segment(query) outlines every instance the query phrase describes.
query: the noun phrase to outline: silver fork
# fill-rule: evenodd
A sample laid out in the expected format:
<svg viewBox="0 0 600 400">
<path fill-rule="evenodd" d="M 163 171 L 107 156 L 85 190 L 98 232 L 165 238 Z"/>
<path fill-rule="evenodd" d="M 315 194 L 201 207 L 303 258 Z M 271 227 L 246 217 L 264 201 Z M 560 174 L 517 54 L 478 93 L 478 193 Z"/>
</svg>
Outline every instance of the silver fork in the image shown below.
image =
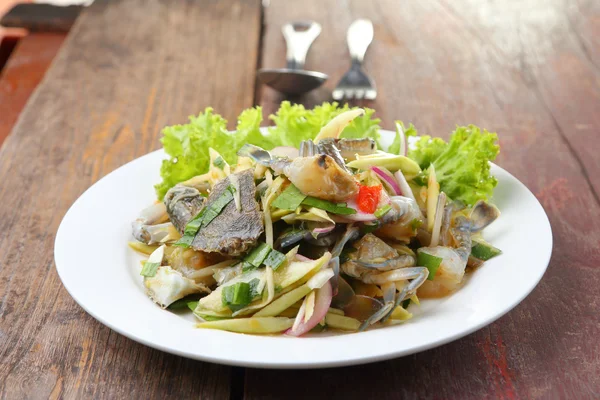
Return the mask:
<svg viewBox="0 0 600 400">
<path fill-rule="evenodd" d="M 350 99 L 367 99 L 372 100 L 376 98 L 377 93 L 374 81 L 363 71 L 362 66 L 363 59 L 368 47 L 373 39 L 373 26 L 371 21 L 366 19 L 358 19 L 351 24 L 347 32 L 347 42 L 352 61 L 351 67 L 342 78 L 338 84 L 332 95 L 335 100 Z"/>
</svg>

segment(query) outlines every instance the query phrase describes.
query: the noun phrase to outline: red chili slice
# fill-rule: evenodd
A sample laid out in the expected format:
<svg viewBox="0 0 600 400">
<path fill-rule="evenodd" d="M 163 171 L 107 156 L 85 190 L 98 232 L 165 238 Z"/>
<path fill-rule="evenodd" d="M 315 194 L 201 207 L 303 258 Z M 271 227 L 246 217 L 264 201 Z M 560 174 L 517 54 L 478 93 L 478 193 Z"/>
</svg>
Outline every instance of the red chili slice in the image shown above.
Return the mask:
<svg viewBox="0 0 600 400">
<path fill-rule="evenodd" d="M 359 189 L 358 200 L 358 206 L 361 211 L 367 213 L 374 213 L 377 208 L 380 198 L 382 187 L 381 185 L 373 186 L 365 186 L 361 185 Z"/>
</svg>

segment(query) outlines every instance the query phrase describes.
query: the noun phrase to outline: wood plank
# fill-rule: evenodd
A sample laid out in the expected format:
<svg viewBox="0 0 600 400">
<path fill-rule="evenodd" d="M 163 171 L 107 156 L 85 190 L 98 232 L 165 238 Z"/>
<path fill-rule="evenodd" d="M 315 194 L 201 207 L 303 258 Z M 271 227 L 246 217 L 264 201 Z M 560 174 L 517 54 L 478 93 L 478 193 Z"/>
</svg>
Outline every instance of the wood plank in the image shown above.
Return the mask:
<svg viewBox="0 0 600 400">
<path fill-rule="evenodd" d="M 0 237 L 0 398 L 188 398 L 229 398 L 231 368 L 184 359 L 139 345 L 101 325 L 76 305 L 61 285 L 55 270 L 52 252 L 56 229 L 70 204 L 92 183 L 124 163 L 159 147 L 159 132 L 164 125 L 186 122 L 186 117 L 211 104 L 232 120 L 241 110 L 252 105 L 261 13 L 259 1 L 134 1 L 97 1 L 80 16 L 43 81 L 30 99 L 17 124 L 0 151 L 0 228 L 4 233 Z"/>
<path fill-rule="evenodd" d="M 447 136 L 456 124 L 473 123 L 499 132 L 502 149 L 498 162 L 531 188 L 546 209 L 553 227 L 555 252 L 547 273 L 533 293 L 521 304 L 498 321 L 465 338 L 442 347 L 400 359 L 366 366 L 315 371 L 280 371 L 246 370 L 245 393 L 248 399 L 278 398 L 284 392 L 288 398 L 330 397 L 345 398 L 597 398 L 600 379 L 597 352 L 597 305 L 600 300 L 600 250 L 600 206 L 593 191 L 598 170 L 594 152 L 600 147 L 598 111 L 600 107 L 597 62 L 597 23 L 600 19 L 597 3 L 586 1 L 483 2 L 472 0 L 429 2 L 363 1 L 308 1 L 301 4 L 272 0 L 265 12 L 263 67 L 282 65 L 285 52 L 279 26 L 292 19 L 314 19 L 323 25 L 323 33 L 315 42 L 305 66 L 331 75 L 326 87 L 299 100 L 309 105 L 325 100 L 349 64 L 344 32 L 354 18 L 367 17 L 374 21 L 376 38 L 366 57 L 366 68 L 375 78 L 379 91 L 378 100 L 366 104 L 376 109 L 384 127 L 391 128 L 395 119 L 413 122 L 424 133 Z M 262 88 L 260 102 L 269 112 L 276 108 L 281 98 L 269 89 Z M 302 391 L 289 390 L 301 383 Z"/>
<path fill-rule="evenodd" d="M 2 107 L 2 113 L 0 113 L 0 146 L 11 131 L 32 92 L 37 87 L 58 51 L 66 35 L 61 34 L 36 33 L 25 36 L 21 39 L 12 53 L 5 67 L 0 74 L 0 103 Z"/>
</svg>

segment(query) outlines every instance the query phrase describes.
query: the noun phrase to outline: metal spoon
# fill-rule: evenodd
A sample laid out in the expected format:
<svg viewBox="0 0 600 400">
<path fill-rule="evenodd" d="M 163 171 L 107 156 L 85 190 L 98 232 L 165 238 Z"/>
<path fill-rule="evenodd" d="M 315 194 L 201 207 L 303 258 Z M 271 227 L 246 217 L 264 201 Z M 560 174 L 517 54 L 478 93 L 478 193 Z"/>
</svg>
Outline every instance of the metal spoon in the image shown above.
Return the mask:
<svg viewBox="0 0 600 400">
<path fill-rule="evenodd" d="M 286 57 L 287 63 L 287 67 L 278 69 L 269 69 L 263 68 L 258 71 L 258 78 L 265 84 L 282 93 L 296 95 L 304 93 L 314 89 L 320 86 L 328 79 L 328 75 L 319 72 L 303 70 L 304 65 L 307 53 L 313 41 L 317 38 L 321 31 L 321 25 L 313 21 L 306 22 L 297 22 L 285 24 L 282 29 L 283 35 L 286 41 L 287 49 Z"/>
</svg>

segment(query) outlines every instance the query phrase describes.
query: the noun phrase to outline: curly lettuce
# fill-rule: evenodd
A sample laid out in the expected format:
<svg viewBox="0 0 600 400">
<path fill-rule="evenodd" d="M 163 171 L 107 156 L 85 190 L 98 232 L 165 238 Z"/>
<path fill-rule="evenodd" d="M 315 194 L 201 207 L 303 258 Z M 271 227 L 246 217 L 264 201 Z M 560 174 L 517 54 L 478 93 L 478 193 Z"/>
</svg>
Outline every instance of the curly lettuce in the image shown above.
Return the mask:
<svg viewBox="0 0 600 400">
<path fill-rule="evenodd" d="M 291 146 L 298 147 L 301 141 L 314 138 L 323 126 L 337 115 L 350 109 L 347 105 L 341 107 L 336 103 L 325 103 L 312 109 L 306 109 L 301 105 L 293 105 L 287 101 L 282 103 L 279 110 L 268 118 L 276 124 L 265 133 L 261 132 L 260 125 L 263 120 L 262 109 L 258 107 L 247 109 L 240 114 L 235 131 L 227 131 L 227 121 L 219 115 L 214 113 L 212 108 L 207 108 L 197 116 L 191 116 L 188 124 L 165 127 L 162 132 L 163 136 L 161 141 L 169 159 L 163 160 L 160 172 L 162 179 L 155 187 L 158 198 L 162 199 L 168 190 L 176 184 L 206 172 L 210 162 L 209 148 L 215 149 L 230 164 L 235 164 L 237 160 L 237 150 L 247 143 L 253 144 L 269 150 L 277 146 Z M 364 137 L 379 138 L 379 119 L 373 118 L 374 110 L 365 109 L 365 115 L 357 118 L 342 132 L 342 137 L 360 138 Z"/>
<path fill-rule="evenodd" d="M 451 198 L 471 205 L 480 200 L 487 200 L 492 196 L 494 188 L 497 184 L 497 179 L 490 174 L 490 161 L 494 160 L 499 152 L 498 138 L 496 133 L 491 133 L 476 126 L 470 125 L 457 128 L 452 134 L 448 143 L 439 138 L 432 138 L 428 136 L 421 136 L 408 152 L 408 156 L 418 163 L 425 171 L 432 163 L 435 168 L 437 179 L 441 189 Z"/>
</svg>

